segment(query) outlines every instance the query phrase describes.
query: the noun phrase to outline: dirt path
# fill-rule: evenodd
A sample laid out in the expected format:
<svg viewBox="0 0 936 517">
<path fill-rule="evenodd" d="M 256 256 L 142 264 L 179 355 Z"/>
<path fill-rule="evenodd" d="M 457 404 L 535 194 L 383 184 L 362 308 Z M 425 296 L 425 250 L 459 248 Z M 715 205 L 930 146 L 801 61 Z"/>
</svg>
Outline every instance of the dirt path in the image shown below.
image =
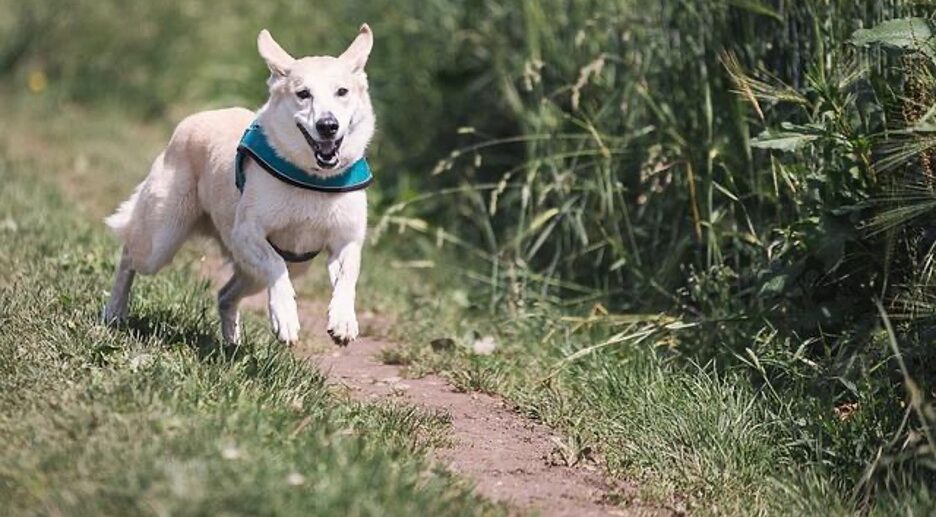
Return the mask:
<svg viewBox="0 0 936 517">
<path fill-rule="evenodd" d="M 428 376 L 417 379 L 401 379 L 398 367 L 379 363 L 374 357 L 383 349 L 393 344 L 363 337 L 348 348 L 323 356 L 316 356 L 312 359 L 331 379 L 348 386 L 353 397 L 365 399 L 397 400 L 428 409 L 444 411 L 451 415 L 454 446 L 438 451 L 438 457 L 453 470 L 473 480 L 479 493 L 490 499 L 505 502 L 519 508 L 533 508 L 545 515 L 606 515 L 614 513 L 624 514 L 606 503 L 605 497 L 612 492 L 627 491 L 631 487 L 619 487 L 615 490 L 605 484 L 597 472 L 580 469 L 550 465 L 547 460 L 555 444 L 548 429 L 513 412 L 499 399 L 487 395 L 457 392 L 443 379 L 437 376 Z"/>
<path fill-rule="evenodd" d="M 453 447 L 436 451 L 436 457 L 452 470 L 474 481 L 477 492 L 488 499 L 506 503 L 523 513 L 528 511 L 549 516 L 636 515 L 670 515 L 669 511 L 651 506 L 613 504 L 612 499 L 623 500 L 634 499 L 636 487 L 622 484 L 610 486 L 596 469 L 555 465 L 548 460 L 556 444 L 555 435 L 546 427 L 519 415 L 498 398 L 482 394 L 459 392 L 441 377 L 432 375 L 416 379 L 403 378 L 399 367 L 381 363 L 377 358 L 381 351 L 396 345 L 387 341 L 365 336 L 343 349 L 326 344 L 324 304 L 300 299 L 299 310 L 305 340 L 312 343 L 297 348 L 297 353 L 321 369 L 333 383 L 345 386 L 350 396 L 357 399 L 410 404 L 430 410 L 443 411 L 451 415 Z M 217 259 L 207 259 L 201 270 L 219 286 L 227 273 Z M 245 300 L 244 305 L 248 310 L 264 310 L 266 296 L 261 294 Z M 374 316 L 361 315 L 362 330 L 379 326 Z"/>
</svg>

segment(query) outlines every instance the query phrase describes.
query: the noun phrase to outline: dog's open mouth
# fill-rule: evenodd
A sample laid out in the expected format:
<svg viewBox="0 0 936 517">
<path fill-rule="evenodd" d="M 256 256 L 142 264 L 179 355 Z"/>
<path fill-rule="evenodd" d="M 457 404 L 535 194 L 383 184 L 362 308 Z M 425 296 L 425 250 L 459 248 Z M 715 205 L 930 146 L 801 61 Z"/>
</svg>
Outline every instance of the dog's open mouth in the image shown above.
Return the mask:
<svg viewBox="0 0 936 517">
<path fill-rule="evenodd" d="M 315 139 L 311 135 L 301 124 L 296 124 L 305 139 L 313 151 L 318 165 L 324 169 L 331 169 L 338 165 L 338 154 L 343 141 L 343 137 L 336 140 L 324 140 L 320 141 Z"/>
</svg>

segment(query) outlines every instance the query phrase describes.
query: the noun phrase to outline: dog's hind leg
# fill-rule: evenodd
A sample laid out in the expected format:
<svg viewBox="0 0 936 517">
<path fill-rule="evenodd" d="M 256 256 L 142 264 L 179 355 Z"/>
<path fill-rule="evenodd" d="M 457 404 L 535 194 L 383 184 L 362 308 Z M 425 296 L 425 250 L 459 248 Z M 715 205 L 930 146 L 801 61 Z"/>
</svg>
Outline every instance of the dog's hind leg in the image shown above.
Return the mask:
<svg viewBox="0 0 936 517">
<path fill-rule="evenodd" d="M 109 300 L 106 305 L 103 312 L 102 318 L 105 324 L 114 325 L 123 321 L 127 316 L 131 290 L 133 281 L 135 276 L 135 272 L 131 267 L 128 249 L 124 246 L 117 269 L 114 283 Z"/>
<path fill-rule="evenodd" d="M 198 198 L 197 179 L 186 159 L 178 157 L 171 147 L 154 161 L 149 174 L 130 199 L 121 205 L 117 212 L 105 221 L 123 241 L 133 270 L 144 275 L 154 274 L 168 264 L 188 237 L 203 214 Z"/>
<path fill-rule="evenodd" d="M 239 343 L 240 337 L 240 315 L 237 307 L 242 299 L 263 290 L 263 284 L 253 280 L 235 267 L 235 271 L 227 283 L 223 286 L 218 295 L 218 306 L 222 329 L 222 335 L 225 342 L 233 344 Z"/>
<path fill-rule="evenodd" d="M 198 201 L 196 179 L 190 168 L 181 159 L 173 163 L 167 156 L 168 151 L 159 155 L 151 166 L 150 173 L 134 192 L 106 222 L 123 242 L 123 249 L 110 298 L 103 312 L 103 322 L 110 324 L 118 323 L 126 317 L 132 284 L 136 273 L 152 275 L 168 264 L 192 231 L 202 214 Z"/>
</svg>

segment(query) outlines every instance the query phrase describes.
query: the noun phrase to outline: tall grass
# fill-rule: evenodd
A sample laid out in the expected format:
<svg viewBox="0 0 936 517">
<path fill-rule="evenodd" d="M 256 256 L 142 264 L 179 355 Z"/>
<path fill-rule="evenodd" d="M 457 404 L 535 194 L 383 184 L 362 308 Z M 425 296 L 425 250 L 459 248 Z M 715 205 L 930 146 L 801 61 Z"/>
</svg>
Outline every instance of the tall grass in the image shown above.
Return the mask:
<svg viewBox="0 0 936 517">
<path fill-rule="evenodd" d="M 603 318 L 615 330 L 603 338 L 601 347 L 630 342 L 666 343 L 666 355 L 748 371 L 754 385 L 769 392 L 789 420 L 807 422 L 794 431 L 803 460 L 827 467 L 836 486 L 855 486 L 851 503 L 858 509 L 882 489 L 897 491 L 932 482 L 932 444 L 926 437 L 932 418 L 927 411 L 907 412 L 903 407 L 925 407 L 932 376 L 932 229 L 931 116 L 933 105 L 932 21 L 917 20 L 905 41 L 886 48 L 861 29 L 912 16 L 931 16 L 931 5 L 911 2 L 665 2 L 637 6 L 627 2 L 556 2 L 527 4 L 496 19 L 484 42 L 494 49 L 491 64 L 503 72 L 500 96 L 522 128 L 519 136 L 493 138 L 484 126 L 462 129 L 473 140 L 443 159 L 434 171 L 445 190 L 391 207 L 383 222 L 423 232 L 474 261 L 472 274 L 489 307 L 522 315 L 543 302 L 582 309 L 596 303 L 631 316 Z M 896 329 L 884 332 L 877 299 L 902 318 Z M 678 331 L 661 323 L 660 311 L 681 320 Z M 908 358 L 914 363 L 898 374 L 895 361 Z"/>
</svg>

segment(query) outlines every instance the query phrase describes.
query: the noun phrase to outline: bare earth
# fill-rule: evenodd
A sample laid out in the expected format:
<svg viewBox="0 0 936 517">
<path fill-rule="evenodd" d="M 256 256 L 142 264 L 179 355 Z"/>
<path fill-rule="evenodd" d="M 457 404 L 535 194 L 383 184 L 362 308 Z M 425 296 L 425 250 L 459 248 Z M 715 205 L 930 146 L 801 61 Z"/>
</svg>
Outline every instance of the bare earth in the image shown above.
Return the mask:
<svg viewBox="0 0 936 517">
<path fill-rule="evenodd" d="M 416 379 L 402 378 L 399 366 L 382 364 L 377 358 L 382 350 L 397 345 L 364 335 L 345 349 L 330 345 L 325 331 L 325 306 L 321 301 L 302 300 L 300 295 L 299 310 L 305 340 L 313 343 L 297 347 L 296 353 L 321 369 L 334 384 L 346 386 L 349 396 L 359 400 L 411 404 L 430 411 L 443 411 L 451 415 L 453 446 L 437 451 L 436 457 L 453 471 L 473 481 L 479 494 L 491 500 L 505 503 L 519 512 L 555 516 L 633 515 L 673 515 L 671 510 L 642 504 L 636 500 L 636 486 L 621 483 L 611 484 L 604 480 L 599 469 L 591 465 L 571 467 L 556 464 L 549 459 L 556 446 L 556 435 L 543 425 L 519 415 L 502 400 L 485 394 L 459 392 L 441 377 L 431 375 Z M 201 271 L 219 287 L 230 272 L 217 258 L 208 258 L 202 262 Z M 245 310 L 265 310 L 265 293 L 244 300 Z M 360 315 L 363 332 L 383 324 L 374 315 Z"/>
</svg>

